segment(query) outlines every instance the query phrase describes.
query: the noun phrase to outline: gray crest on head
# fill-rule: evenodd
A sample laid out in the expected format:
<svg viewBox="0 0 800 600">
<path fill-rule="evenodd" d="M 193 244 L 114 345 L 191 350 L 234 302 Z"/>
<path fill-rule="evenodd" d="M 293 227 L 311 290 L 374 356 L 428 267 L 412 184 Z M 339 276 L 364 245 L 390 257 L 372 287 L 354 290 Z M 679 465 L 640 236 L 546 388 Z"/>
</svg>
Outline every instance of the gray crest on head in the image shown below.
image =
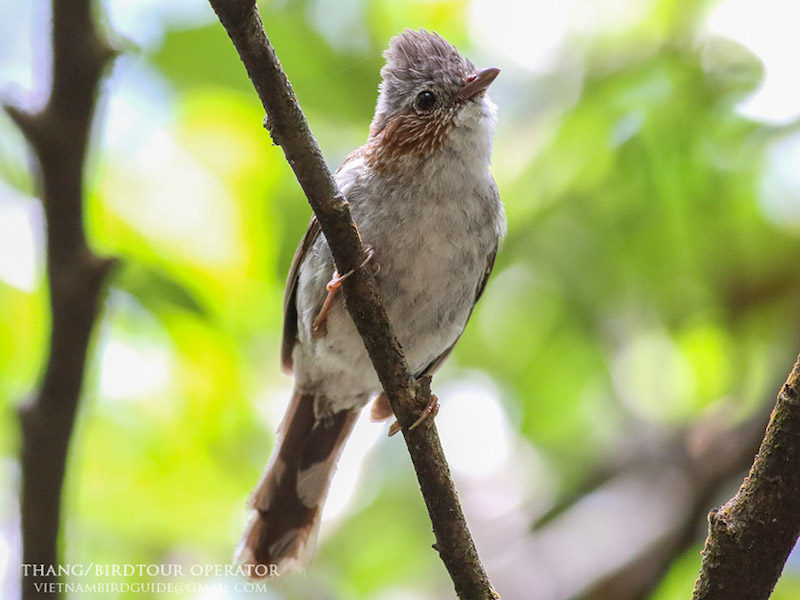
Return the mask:
<svg viewBox="0 0 800 600">
<path fill-rule="evenodd" d="M 381 70 L 382 80 L 377 112 L 386 114 L 400 111 L 414 94 L 428 86 L 456 88 L 464 84 L 465 78 L 475 71 L 475 66 L 471 61 L 460 54 L 457 49 L 437 33 L 422 29 L 418 31 L 407 29 L 390 40 L 389 48 L 383 53 L 387 63 Z"/>
</svg>

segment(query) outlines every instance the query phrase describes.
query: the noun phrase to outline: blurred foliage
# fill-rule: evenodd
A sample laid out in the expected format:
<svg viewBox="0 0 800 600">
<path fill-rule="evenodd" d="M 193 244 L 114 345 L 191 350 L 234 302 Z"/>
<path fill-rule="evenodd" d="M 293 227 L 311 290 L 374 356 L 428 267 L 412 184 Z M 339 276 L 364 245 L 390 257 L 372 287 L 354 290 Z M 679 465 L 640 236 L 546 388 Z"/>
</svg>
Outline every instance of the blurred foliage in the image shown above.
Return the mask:
<svg viewBox="0 0 800 600">
<path fill-rule="evenodd" d="M 336 9 L 322 2 L 262 2 L 263 21 L 332 168 L 367 135 L 386 41 L 404 27 L 426 27 L 441 32 L 480 64 L 498 63 L 505 70 L 492 92 L 501 109 L 493 168 L 509 216 L 509 231 L 488 289 L 439 383 L 475 369 L 486 372 L 497 385 L 514 434 L 534 446 L 547 464 L 555 503 L 582 488 L 595 471 L 639 430 L 677 431 L 714 410 L 737 423 L 774 396 L 800 348 L 800 198 L 783 198 L 794 211 L 778 219 L 768 204 L 775 144 L 798 140 L 796 125 L 767 125 L 741 116 L 736 104 L 756 89 L 763 75 L 761 62 L 739 43 L 702 32 L 703 18 L 714 3 L 651 1 L 636 24 L 619 30 L 572 33 L 549 69 L 531 71 L 502 61 L 493 48 L 473 42 L 468 1 L 351 0 Z M 81 418 L 73 442 L 66 509 L 66 548 L 71 563 L 227 563 L 241 528 L 243 506 L 267 459 L 290 383 L 278 373 L 283 279 L 310 212 L 280 149 L 270 145 L 260 105 L 226 35 L 208 9 L 191 19 L 165 18 L 150 6 L 158 33 L 139 41 L 123 22 L 110 21 L 129 41 L 105 92 L 91 162 L 86 213 L 90 237 L 98 251 L 121 257 L 97 332 Z M 368 453 L 355 502 L 333 521 L 307 578 L 284 581 L 275 598 L 443 598 L 451 588 L 429 545 L 429 525 L 401 444 L 382 442 Z M 17 451 L 14 407 L 34 390 L 46 350 L 48 320 L 46 283 L 39 267 L 31 290 L 0 280 L 0 451 L 9 458 Z M 22 141 L 6 119 L 0 123 L 0 179 L 9 198 L 33 193 Z M 699 546 L 678 558 L 653 599 L 688 598 L 699 564 Z M 791 565 L 774 598 L 799 597 L 800 575 Z M 459 419 L 458 408 L 445 406 L 440 419 Z M 41 246 L 41 225 L 30 208 L 32 227 Z"/>
</svg>

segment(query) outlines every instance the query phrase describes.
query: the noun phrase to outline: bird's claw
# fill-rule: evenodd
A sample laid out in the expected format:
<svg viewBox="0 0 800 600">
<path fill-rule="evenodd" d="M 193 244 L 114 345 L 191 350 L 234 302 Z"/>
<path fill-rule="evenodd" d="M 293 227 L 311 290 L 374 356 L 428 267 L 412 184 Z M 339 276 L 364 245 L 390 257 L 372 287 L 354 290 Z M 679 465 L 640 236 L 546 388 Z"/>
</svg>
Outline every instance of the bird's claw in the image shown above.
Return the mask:
<svg viewBox="0 0 800 600">
<path fill-rule="evenodd" d="M 440 406 L 439 405 L 437 396 L 431 393 L 428 403 L 418 419 L 409 427 L 409 430 L 413 430 L 430 417 L 432 420 L 438 414 Z"/>
<path fill-rule="evenodd" d="M 327 295 L 318 314 L 312 323 L 311 328 L 312 337 L 319 338 L 327 334 L 327 328 L 326 324 L 328 315 L 333 306 L 333 302 L 336 295 L 344 280 L 351 276 L 356 270 L 362 268 L 372 261 L 375 253 L 374 249 L 370 244 L 365 244 L 364 249 L 366 256 L 362 263 L 355 268 L 340 276 L 335 270 L 332 278 L 326 285 Z M 375 261 L 373 271 L 376 275 L 380 269 L 380 265 Z"/>
<path fill-rule="evenodd" d="M 372 261 L 375 253 L 374 248 L 368 244 L 364 245 L 365 258 L 359 266 L 340 276 L 335 270 L 332 278 L 325 287 L 328 292 L 336 292 L 339 288 L 344 280 L 351 276 L 355 271 L 362 268 Z M 380 269 L 379 264 L 375 262 L 374 274 L 378 273 Z"/>
<path fill-rule="evenodd" d="M 416 428 L 426 420 L 429 418 L 433 419 L 438 414 L 440 407 L 437 396 L 431 393 L 428 403 L 422 412 L 420 416 L 408 429 L 410 431 Z M 402 428 L 397 420 L 390 427 L 388 435 L 393 436 L 402 429 Z"/>
</svg>

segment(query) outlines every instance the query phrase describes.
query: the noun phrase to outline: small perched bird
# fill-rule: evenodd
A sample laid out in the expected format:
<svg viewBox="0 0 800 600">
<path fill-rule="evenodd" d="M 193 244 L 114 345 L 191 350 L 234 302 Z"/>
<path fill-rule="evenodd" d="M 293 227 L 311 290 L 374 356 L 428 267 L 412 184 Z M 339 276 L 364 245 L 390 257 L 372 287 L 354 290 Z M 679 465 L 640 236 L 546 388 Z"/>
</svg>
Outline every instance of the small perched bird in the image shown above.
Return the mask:
<svg viewBox="0 0 800 600">
<path fill-rule="evenodd" d="M 489 171 L 496 110 L 485 93 L 500 71 L 496 67 L 479 70 L 442 37 L 432 32 L 407 30 L 390 40 L 374 117 L 366 144 L 350 153 L 334 176 L 348 202 L 363 239 L 371 248 L 371 266 L 390 321 L 413 374 L 419 377 L 433 373 L 445 360 L 462 333 L 492 269 L 498 244 L 505 230 L 505 216 L 495 183 Z M 361 339 L 337 289 L 340 281 L 327 242 L 314 218 L 294 255 L 285 293 L 282 365 L 285 372 L 295 374 L 295 392 L 279 431 L 279 442 L 266 472 L 251 498 L 252 513 L 238 551 L 239 563 L 252 566 L 273 566 L 279 572 L 305 565 L 314 545 L 322 508 L 339 455 L 362 408 L 382 390 Z M 384 396 L 379 395 L 373 408 L 373 419 L 392 416 Z"/>
</svg>

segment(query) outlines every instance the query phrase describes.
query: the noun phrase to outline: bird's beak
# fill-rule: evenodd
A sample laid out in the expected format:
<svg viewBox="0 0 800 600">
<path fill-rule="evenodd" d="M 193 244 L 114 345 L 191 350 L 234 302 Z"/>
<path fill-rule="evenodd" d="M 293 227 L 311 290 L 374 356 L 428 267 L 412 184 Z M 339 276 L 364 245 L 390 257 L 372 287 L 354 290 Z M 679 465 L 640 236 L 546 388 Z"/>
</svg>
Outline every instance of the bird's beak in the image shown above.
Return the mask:
<svg viewBox="0 0 800 600">
<path fill-rule="evenodd" d="M 500 73 L 500 69 L 495 67 L 489 67 L 471 75 L 467 82 L 455 95 L 455 100 L 459 101 L 463 101 L 473 97 L 482 92 L 484 92 Z"/>
</svg>

